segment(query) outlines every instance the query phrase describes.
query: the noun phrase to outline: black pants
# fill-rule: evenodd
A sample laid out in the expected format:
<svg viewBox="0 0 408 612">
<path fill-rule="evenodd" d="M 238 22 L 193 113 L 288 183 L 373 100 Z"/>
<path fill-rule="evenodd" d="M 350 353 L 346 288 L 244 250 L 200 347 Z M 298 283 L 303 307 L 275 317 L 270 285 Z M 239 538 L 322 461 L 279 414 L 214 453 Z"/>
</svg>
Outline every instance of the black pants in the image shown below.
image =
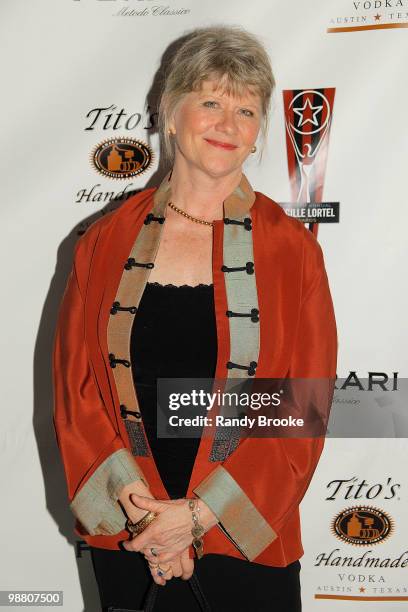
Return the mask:
<svg viewBox="0 0 408 612">
<path fill-rule="evenodd" d="M 194 559 L 195 568 L 194 572 L 212 612 L 301 612 L 300 562 L 296 561 L 285 567 L 271 567 L 228 556 L 213 554 L 205 554 L 201 560 Z M 102 612 L 127 612 L 142 611 L 149 588 L 153 581 L 145 559 L 141 553 L 123 550 L 116 551 L 91 547 L 91 556 L 100 595 Z M 201 610 L 189 580 L 185 581 L 180 578 L 173 578 L 164 586 L 158 586 L 154 612 L 197 612 Z"/>
</svg>

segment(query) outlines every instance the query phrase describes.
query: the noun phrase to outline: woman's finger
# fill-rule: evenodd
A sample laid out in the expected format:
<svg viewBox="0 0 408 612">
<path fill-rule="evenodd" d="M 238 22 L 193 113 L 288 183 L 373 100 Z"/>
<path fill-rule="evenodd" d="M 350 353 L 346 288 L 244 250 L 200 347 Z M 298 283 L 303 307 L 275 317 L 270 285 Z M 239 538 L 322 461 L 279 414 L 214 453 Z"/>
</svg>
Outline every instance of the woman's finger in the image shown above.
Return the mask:
<svg viewBox="0 0 408 612">
<path fill-rule="evenodd" d="M 156 559 L 160 563 L 166 563 L 171 562 L 174 558 L 179 556 L 187 548 L 188 548 L 192 541 L 192 537 L 190 533 L 185 536 L 181 537 L 175 542 L 170 546 L 162 546 Z"/>
<path fill-rule="evenodd" d="M 145 547 L 140 551 L 144 556 L 148 563 L 158 563 L 159 561 L 160 548 L 156 547 L 152 547 L 148 546 L 150 547 Z M 152 549 L 157 554 L 153 555 L 152 553 Z"/>
<path fill-rule="evenodd" d="M 178 546 L 180 547 L 173 548 L 170 552 L 162 553 L 161 553 L 157 559 L 158 562 L 167 566 L 168 563 L 172 563 L 174 560 L 178 558 L 183 550 L 184 546 Z"/>
<path fill-rule="evenodd" d="M 149 568 L 153 579 L 156 584 L 163 586 L 173 577 L 173 574 L 171 566 L 163 566 L 165 567 L 160 566 L 161 569 L 164 570 L 168 568 L 170 570 L 165 572 L 163 576 L 162 576 L 158 574 L 159 566 L 157 565 L 153 565 L 149 564 Z"/>
<path fill-rule="evenodd" d="M 152 569 L 150 569 L 152 576 L 153 581 L 157 584 L 160 585 L 164 586 L 166 584 L 166 580 L 165 580 L 161 577 L 157 575 L 157 571 Z"/>
<path fill-rule="evenodd" d="M 180 557 L 178 557 L 173 561 L 171 562 L 171 566 L 174 578 L 175 577 L 181 577 L 183 573 L 183 569 L 182 569 Z"/>
<path fill-rule="evenodd" d="M 169 507 L 166 504 L 153 498 L 146 497 L 133 492 L 129 496 L 129 497 L 133 505 L 141 509 L 158 513 L 161 513 Z"/>
<path fill-rule="evenodd" d="M 182 569 L 182 573 L 181 578 L 184 580 L 188 580 L 192 575 L 194 571 L 194 559 L 190 559 L 189 554 L 189 549 L 187 548 L 180 554 L 180 560 Z"/>
</svg>

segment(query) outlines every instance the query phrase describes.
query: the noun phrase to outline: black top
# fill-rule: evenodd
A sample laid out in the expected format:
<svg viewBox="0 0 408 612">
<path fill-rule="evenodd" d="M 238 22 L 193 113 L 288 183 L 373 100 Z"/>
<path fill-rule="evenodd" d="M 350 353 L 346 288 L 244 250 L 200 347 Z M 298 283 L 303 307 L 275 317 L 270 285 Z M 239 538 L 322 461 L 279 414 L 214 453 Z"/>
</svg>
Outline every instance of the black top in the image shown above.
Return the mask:
<svg viewBox="0 0 408 612">
<path fill-rule="evenodd" d="M 171 499 L 185 497 L 198 448 L 200 442 L 200 438 L 157 438 L 156 380 L 158 377 L 169 378 L 213 378 L 215 374 L 217 355 L 217 338 L 214 305 L 213 285 L 200 284 L 195 286 L 186 285 L 178 286 L 170 284 L 164 285 L 154 282 L 147 283 L 132 326 L 130 350 L 131 354 L 133 379 L 136 387 L 141 415 L 153 456 L 164 485 Z"/>
</svg>

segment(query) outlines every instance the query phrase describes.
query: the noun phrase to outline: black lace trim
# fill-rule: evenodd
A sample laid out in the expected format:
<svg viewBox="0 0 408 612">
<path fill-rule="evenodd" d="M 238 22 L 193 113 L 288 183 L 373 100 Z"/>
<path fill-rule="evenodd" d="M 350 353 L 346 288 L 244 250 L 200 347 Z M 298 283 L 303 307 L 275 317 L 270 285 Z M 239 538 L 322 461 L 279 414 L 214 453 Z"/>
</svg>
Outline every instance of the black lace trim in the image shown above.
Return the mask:
<svg viewBox="0 0 408 612">
<path fill-rule="evenodd" d="M 185 288 L 190 288 L 194 289 L 199 288 L 209 288 L 213 286 L 213 284 L 208 284 L 200 283 L 194 286 L 186 284 L 180 285 L 175 285 L 170 283 L 168 284 L 164 284 L 164 285 L 156 281 L 154 282 L 147 282 L 147 285 L 163 288 L 172 288 L 176 289 Z"/>
</svg>

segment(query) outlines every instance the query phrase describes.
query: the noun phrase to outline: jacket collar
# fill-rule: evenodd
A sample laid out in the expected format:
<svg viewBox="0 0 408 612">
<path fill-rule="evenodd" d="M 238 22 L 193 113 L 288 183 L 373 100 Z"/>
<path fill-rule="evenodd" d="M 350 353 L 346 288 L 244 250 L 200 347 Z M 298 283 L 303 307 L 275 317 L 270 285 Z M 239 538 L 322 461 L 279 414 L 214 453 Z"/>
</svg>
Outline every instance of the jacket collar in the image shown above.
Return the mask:
<svg viewBox="0 0 408 612">
<path fill-rule="evenodd" d="M 223 207 L 223 218 L 239 219 L 244 216 L 250 209 L 254 203 L 256 196 L 252 187 L 244 173 L 242 173 L 240 182 L 228 197 L 224 200 Z M 171 180 L 172 169 L 166 175 L 159 186 L 154 193 L 153 198 L 154 205 L 153 208 L 153 214 L 156 216 L 161 216 L 165 214 L 165 209 L 169 201 L 171 201 Z"/>
<path fill-rule="evenodd" d="M 214 222 L 214 247 L 213 251 L 214 281 L 217 327 L 220 336 L 216 378 L 228 377 L 232 389 L 236 378 L 255 376 L 260 349 L 259 309 L 254 258 L 251 218 L 252 214 L 251 207 L 255 200 L 255 193 L 244 174 L 239 184 L 224 201 L 224 218 Z M 144 427 L 133 377 L 132 360 L 130 350 L 133 321 L 156 257 L 163 230 L 167 204 L 171 197 L 170 171 L 157 189 L 152 192 L 153 207 L 149 195 L 149 213 L 144 207 L 140 215 L 147 214 L 138 231 L 131 248 L 121 260 L 122 275 L 115 294 L 110 294 L 107 306 L 110 310 L 106 328 L 101 319 L 102 335 L 108 339 L 104 355 L 106 367 L 110 373 L 111 388 L 116 390 L 117 397 L 115 401 L 120 435 L 138 461 L 148 482 L 155 481 L 160 483 L 160 495 L 167 496 L 154 460 Z M 210 426 L 208 434 L 203 435 L 199 449 L 198 466 L 202 460 L 210 462 L 222 461 L 233 452 L 240 440 L 240 428 L 231 428 L 226 434 L 223 427 L 214 429 Z M 237 223 L 228 223 L 227 219 L 233 219 Z M 197 470 L 193 476 L 199 478 Z"/>
</svg>

